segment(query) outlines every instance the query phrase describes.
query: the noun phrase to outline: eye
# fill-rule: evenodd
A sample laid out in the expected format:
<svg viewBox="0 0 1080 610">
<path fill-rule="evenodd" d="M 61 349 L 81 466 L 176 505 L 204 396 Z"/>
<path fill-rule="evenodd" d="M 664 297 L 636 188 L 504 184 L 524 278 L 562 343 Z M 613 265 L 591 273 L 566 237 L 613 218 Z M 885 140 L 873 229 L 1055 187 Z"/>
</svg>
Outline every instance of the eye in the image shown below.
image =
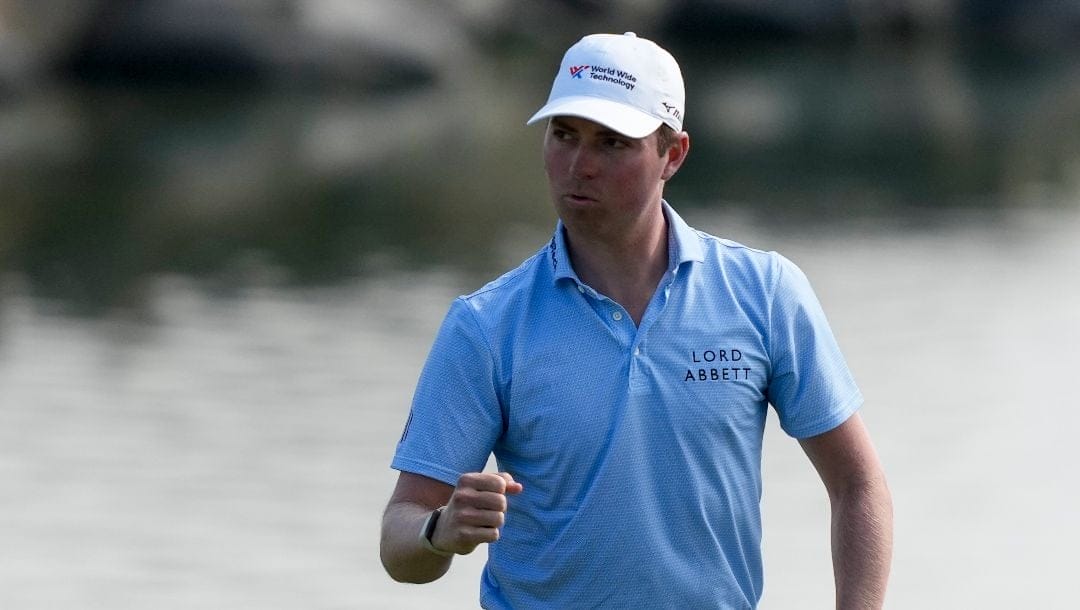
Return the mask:
<svg viewBox="0 0 1080 610">
<path fill-rule="evenodd" d="M 572 134 L 566 130 L 558 127 L 553 127 L 551 131 L 552 137 L 557 140 L 564 141 L 572 138 Z"/>
<path fill-rule="evenodd" d="M 627 142 L 619 138 L 615 137 L 608 137 L 603 140 L 603 145 L 608 148 L 619 149 L 625 148 L 629 145 Z"/>
</svg>

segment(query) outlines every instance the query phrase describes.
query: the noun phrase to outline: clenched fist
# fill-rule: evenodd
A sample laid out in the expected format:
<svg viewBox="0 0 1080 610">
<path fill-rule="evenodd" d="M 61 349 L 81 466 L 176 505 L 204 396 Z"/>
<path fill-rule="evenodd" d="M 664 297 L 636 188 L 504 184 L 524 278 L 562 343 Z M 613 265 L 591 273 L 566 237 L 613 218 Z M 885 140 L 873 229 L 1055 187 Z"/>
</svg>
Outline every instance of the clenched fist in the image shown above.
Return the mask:
<svg viewBox="0 0 1080 610">
<path fill-rule="evenodd" d="M 437 522 L 431 537 L 432 544 L 438 549 L 459 554 L 470 554 L 480 543 L 490 543 L 499 540 L 500 528 L 505 524 L 505 515 L 508 505 L 507 494 L 519 494 L 523 488 L 508 472 L 496 473 L 466 473 L 460 477 L 447 505 Z"/>
</svg>

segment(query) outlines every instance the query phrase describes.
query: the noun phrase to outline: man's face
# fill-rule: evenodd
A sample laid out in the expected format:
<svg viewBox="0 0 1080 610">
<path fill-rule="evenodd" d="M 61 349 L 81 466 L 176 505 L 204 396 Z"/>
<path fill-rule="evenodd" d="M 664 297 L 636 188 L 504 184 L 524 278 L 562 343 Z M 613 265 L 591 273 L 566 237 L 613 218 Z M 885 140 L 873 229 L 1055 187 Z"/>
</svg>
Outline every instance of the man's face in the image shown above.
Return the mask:
<svg viewBox="0 0 1080 610">
<path fill-rule="evenodd" d="M 670 177 L 681 162 L 681 154 L 677 162 L 673 162 L 670 154 L 659 154 L 656 133 L 640 139 L 630 138 L 592 121 L 574 117 L 555 117 L 550 120 L 544 141 L 544 162 L 554 207 L 568 228 L 589 231 L 597 235 L 622 231 L 649 212 L 654 212 L 662 192 L 663 180 Z"/>
</svg>

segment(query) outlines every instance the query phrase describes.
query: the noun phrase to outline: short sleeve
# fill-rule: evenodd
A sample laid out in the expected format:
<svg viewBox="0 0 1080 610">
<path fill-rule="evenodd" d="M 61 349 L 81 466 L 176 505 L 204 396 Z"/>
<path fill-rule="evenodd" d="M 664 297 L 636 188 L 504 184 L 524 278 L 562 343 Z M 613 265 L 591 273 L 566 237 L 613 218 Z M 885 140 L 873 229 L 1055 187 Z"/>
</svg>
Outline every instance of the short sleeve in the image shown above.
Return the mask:
<svg viewBox="0 0 1080 610">
<path fill-rule="evenodd" d="M 778 414 L 781 426 L 786 433 L 796 438 L 804 438 L 827 432 L 847 420 L 862 404 L 862 396 L 842 355 L 819 302 L 803 272 L 792 262 L 774 252 L 776 280 L 771 302 L 769 340 L 769 348 L 772 371 L 768 387 L 768 397 Z"/>
<path fill-rule="evenodd" d="M 497 390 L 494 359 L 472 311 L 464 298 L 455 300 L 441 326 L 417 384 L 408 420 L 391 465 L 394 469 L 424 475 L 454 486 L 462 473 L 481 471 L 503 429 L 503 417 Z"/>
</svg>

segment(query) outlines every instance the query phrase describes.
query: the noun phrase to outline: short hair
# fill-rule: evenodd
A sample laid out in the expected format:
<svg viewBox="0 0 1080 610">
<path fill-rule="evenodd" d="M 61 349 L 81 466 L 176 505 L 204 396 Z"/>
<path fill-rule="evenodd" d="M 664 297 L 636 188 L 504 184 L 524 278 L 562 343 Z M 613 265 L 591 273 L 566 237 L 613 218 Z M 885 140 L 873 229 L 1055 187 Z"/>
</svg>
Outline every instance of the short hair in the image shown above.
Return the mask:
<svg viewBox="0 0 1080 610">
<path fill-rule="evenodd" d="M 665 123 L 662 123 L 655 133 L 656 133 L 658 153 L 662 158 L 668 151 L 678 140 L 678 133 L 671 127 Z"/>
</svg>

